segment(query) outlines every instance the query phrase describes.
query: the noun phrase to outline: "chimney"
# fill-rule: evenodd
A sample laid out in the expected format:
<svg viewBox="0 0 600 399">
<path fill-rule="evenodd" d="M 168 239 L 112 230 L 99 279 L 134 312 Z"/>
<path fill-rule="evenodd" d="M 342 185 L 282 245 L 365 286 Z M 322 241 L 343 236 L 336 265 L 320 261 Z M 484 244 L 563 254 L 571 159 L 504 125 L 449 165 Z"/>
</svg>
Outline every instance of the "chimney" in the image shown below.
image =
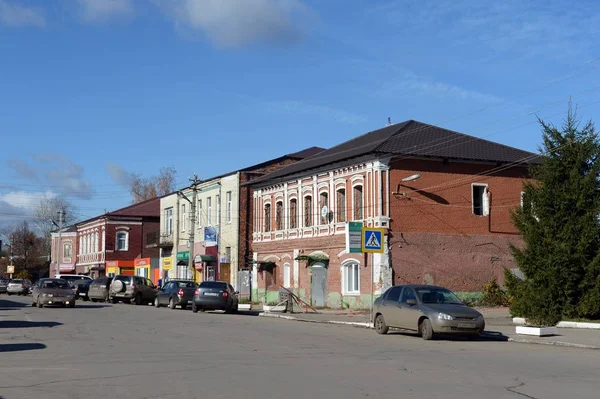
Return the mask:
<svg viewBox="0 0 600 399">
<path fill-rule="evenodd" d="M 385 126 L 390 126 L 392 125 L 391 118 L 392 117 L 388 117 L 387 121 L 387 125 Z"/>
</svg>

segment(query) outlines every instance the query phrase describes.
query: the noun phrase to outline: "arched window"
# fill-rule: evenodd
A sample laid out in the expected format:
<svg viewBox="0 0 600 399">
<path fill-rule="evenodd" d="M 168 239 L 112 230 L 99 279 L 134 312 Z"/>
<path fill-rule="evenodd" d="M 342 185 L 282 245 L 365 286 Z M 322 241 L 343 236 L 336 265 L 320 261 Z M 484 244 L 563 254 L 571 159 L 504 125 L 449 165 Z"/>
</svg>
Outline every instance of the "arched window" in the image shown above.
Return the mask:
<svg viewBox="0 0 600 399">
<path fill-rule="evenodd" d="M 290 288 L 291 272 L 290 264 L 289 263 L 285 263 L 283 267 L 283 286 L 286 288 Z"/>
<path fill-rule="evenodd" d="M 363 185 L 357 185 L 353 187 L 352 201 L 353 199 L 353 220 L 361 220 L 364 218 L 364 214 L 363 207 L 364 209 L 363 200 Z"/>
<path fill-rule="evenodd" d="M 304 226 L 307 227 L 311 227 L 313 224 L 313 207 L 312 196 L 309 195 L 304 197 Z"/>
<path fill-rule="evenodd" d="M 336 190 L 336 212 L 337 222 L 346 222 L 346 190 L 343 188 Z"/>
<path fill-rule="evenodd" d="M 275 213 L 276 211 L 275 218 L 275 229 L 278 231 L 283 229 L 282 223 L 283 221 L 283 202 L 280 201 L 276 203 L 276 208 Z"/>
<path fill-rule="evenodd" d="M 71 242 L 66 242 L 65 244 L 64 242 L 63 253 L 63 258 L 70 258 L 72 255 L 72 246 Z"/>
<path fill-rule="evenodd" d="M 329 218 L 328 197 L 328 193 L 326 192 L 321 192 L 319 196 L 319 208 L 320 224 L 328 224 L 329 222 Z"/>
<path fill-rule="evenodd" d="M 264 231 L 266 232 L 270 232 L 271 230 L 271 204 L 265 204 L 264 209 Z"/>
<path fill-rule="evenodd" d="M 290 200 L 289 215 L 289 227 L 290 229 L 294 229 L 298 227 L 297 224 L 297 198 L 296 200 L 295 198 Z"/>
<path fill-rule="evenodd" d="M 343 294 L 360 294 L 360 263 L 355 260 L 348 260 L 342 264 L 342 290 Z"/>
</svg>

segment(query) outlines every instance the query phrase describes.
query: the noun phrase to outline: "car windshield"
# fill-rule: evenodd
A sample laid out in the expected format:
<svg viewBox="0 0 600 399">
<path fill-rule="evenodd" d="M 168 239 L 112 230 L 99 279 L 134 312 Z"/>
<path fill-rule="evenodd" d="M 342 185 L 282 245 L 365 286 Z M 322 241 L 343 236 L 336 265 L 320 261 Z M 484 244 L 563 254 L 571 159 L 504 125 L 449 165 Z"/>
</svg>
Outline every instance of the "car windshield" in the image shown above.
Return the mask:
<svg viewBox="0 0 600 399">
<path fill-rule="evenodd" d="M 23 280 L 21 279 L 15 279 L 11 280 L 11 283 L 15 283 L 19 284 L 23 282 Z"/>
<path fill-rule="evenodd" d="M 197 287 L 196 283 L 193 282 L 189 282 L 181 281 L 177 283 L 179 289 L 180 288 L 195 288 Z"/>
<path fill-rule="evenodd" d="M 416 291 L 419 298 L 422 303 L 427 304 L 463 304 L 456 296 L 452 291 L 446 289 L 440 288 L 417 288 Z"/>
<path fill-rule="evenodd" d="M 54 289 L 59 288 L 65 288 L 65 289 L 69 288 L 68 282 L 64 280 L 48 280 L 42 282 L 42 288 L 50 288 Z"/>
</svg>

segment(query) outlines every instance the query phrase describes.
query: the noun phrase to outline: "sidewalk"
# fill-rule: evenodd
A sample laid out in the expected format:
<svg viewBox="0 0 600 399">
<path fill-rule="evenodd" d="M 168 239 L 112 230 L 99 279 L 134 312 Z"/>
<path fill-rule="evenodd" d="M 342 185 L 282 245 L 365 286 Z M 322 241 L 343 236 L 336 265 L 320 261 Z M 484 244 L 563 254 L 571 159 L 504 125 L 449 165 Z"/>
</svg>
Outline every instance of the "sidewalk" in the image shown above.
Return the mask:
<svg viewBox="0 0 600 399">
<path fill-rule="evenodd" d="M 477 308 L 483 314 L 486 320 L 486 331 L 481 340 L 503 341 L 571 347 L 600 350 L 600 331 L 568 328 L 558 328 L 558 335 L 549 337 L 541 337 L 517 335 L 515 331 L 515 326 L 507 308 Z M 297 321 L 306 322 L 348 325 L 365 328 L 373 328 L 369 320 L 370 316 L 368 311 L 364 312 L 360 311 L 348 312 L 340 310 L 320 310 L 319 313 L 260 313 L 260 316 L 279 318 Z"/>
</svg>

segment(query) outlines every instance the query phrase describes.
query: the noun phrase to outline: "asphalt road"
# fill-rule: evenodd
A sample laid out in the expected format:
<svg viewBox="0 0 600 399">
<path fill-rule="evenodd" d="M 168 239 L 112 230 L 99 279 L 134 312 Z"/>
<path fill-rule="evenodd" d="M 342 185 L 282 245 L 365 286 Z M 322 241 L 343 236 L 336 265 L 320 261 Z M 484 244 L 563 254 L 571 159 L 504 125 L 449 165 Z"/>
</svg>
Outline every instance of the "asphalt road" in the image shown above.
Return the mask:
<svg viewBox="0 0 600 399">
<path fill-rule="evenodd" d="M 417 337 L 405 334 L 377 335 L 371 330 L 352 327 L 297 322 L 253 316 L 204 313 L 120 304 L 112 306 L 79 302 L 75 309 L 29 307 L 31 299 L 0 296 L 0 395 L 3 399 L 106 398 L 279 398 L 479 398 L 598 398 L 600 383 L 600 352 L 504 342 L 453 340 L 424 341 Z"/>
</svg>

